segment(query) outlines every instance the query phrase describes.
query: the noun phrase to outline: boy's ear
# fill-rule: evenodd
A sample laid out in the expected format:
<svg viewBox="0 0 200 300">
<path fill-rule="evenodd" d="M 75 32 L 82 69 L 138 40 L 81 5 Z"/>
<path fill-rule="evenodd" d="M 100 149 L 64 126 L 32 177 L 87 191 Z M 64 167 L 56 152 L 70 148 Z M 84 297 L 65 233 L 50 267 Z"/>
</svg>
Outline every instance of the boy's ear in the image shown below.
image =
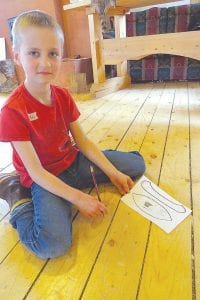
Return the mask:
<svg viewBox="0 0 200 300">
<path fill-rule="evenodd" d="M 13 50 L 13 54 L 15 63 L 19 65 L 21 65 L 19 56 L 19 52 L 14 49 Z"/>
</svg>

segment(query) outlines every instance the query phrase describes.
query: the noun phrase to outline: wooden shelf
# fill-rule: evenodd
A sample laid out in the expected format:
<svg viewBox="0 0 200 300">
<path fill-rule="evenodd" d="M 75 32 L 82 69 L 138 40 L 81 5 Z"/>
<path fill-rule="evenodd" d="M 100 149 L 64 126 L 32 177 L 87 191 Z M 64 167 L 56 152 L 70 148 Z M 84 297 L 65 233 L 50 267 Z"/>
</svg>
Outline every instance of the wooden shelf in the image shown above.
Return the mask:
<svg viewBox="0 0 200 300">
<path fill-rule="evenodd" d="M 65 10 L 76 9 L 89 6 L 91 5 L 91 0 L 83 0 L 85 1 L 81 1 L 69 4 L 64 5 L 63 8 Z"/>
<path fill-rule="evenodd" d="M 153 5 L 162 4 L 166 3 L 182 1 L 182 0 L 173 1 L 171 0 L 150 0 L 152 1 L 146 0 L 140 0 L 142 1 L 134 0 L 116 0 L 116 8 L 119 7 L 122 9 L 123 8 L 135 8 L 148 6 Z M 84 1 L 80 1 L 73 3 L 64 5 L 63 8 L 65 10 L 76 9 L 91 6 L 91 0 L 82 0 Z"/>
<path fill-rule="evenodd" d="M 118 6 L 130 8 L 135 8 L 148 6 L 167 3 L 173 2 L 177 2 L 182 0 L 175 1 L 171 0 L 150 0 L 152 1 L 146 0 L 139 0 L 141 1 L 135 0 L 116 0 L 116 6 Z"/>
<path fill-rule="evenodd" d="M 76 9 L 84 7 L 88 7 L 87 10 L 90 38 L 94 83 L 91 87 L 90 92 L 96 97 L 103 96 L 119 89 L 121 89 L 130 84 L 130 76 L 128 75 L 127 64 L 127 60 L 132 59 L 140 59 L 149 55 L 162 53 L 165 54 L 180 55 L 196 59 L 200 59 L 199 50 L 200 46 L 199 39 L 200 32 L 189 32 L 153 35 L 145 36 L 125 37 L 126 27 L 126 13 L 132 8 L 142 7 L 178 1 L 162 0 L 151 0 L 153 1 L 143 0 L 140 1 L 136 0 L 116 0 L 116 7 L 108 6 L 106 9 L 106 14 L 114 16 L 115 22 L 115 39 L 103 39 L 101 24 L 100 19 L 94 8 L 91 5 L 91 1 L 85 0 L 75 3 L 66 5 L 62 8 L 66 9 Z M 106 80 L 105 71 L 105 65 L 117 65 L 117 77 Z"/>
</svg>

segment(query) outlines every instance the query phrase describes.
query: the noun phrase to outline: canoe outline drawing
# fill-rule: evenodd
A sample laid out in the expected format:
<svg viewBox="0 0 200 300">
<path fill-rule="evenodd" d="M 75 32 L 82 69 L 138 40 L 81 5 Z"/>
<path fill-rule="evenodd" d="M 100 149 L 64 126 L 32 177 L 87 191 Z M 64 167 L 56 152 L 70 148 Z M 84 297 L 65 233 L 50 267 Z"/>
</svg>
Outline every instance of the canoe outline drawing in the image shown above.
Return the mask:
<svg viewBox="0 0 200 300">
<path fill-rule="evenodd" d="M 172 221 L 172 217 L 171 215 L 166 208 L 157 201 L 146 195 L 142 194 L 132 193 L 132 197 L 135 204 L 141 211 L 150 216 L 154 218 L 159 220 Z M 140 206 L 135 196 L 139 196 L 139 199 L 138 199 L 141 203 L 141 197 L 143 198 L 145 198 L 143 197 L 148 198 L 148 202 L 150 200 L 150 204 L 153 205 L 155 204 L 152 204 L 151 203 L 152 202 L 156 203 L 157 206 L 161 207 L 163 211 L 164 211 L 167 216 L 167 218 L 159 217 L 157 214 L 156 216 L 152 214 L 147 210 L 144 210 L 141 205 Z"/>
<path fill-rule="evenodd" d="M 155 190 L 150 181 L 146 180 L 145 180 L 141 182 L 141 186 L 143 189 L 145 191 L 158 201 L 160 202 L 164 205 L 177 212 L 178 213 L 184 213 L 186 212 L 186 208 L 181 204 L 177 203 L 175 203 L 166 197 L 162 195 L 157 191 Z M 165 202 L 163 201 L 166 201 L 170 203 L 168 204 Z M 156 195 L 156 196 L 154 195 L 155 193 Z M 162 200 L 163 199 L 165 200 Z"/>
</svg>

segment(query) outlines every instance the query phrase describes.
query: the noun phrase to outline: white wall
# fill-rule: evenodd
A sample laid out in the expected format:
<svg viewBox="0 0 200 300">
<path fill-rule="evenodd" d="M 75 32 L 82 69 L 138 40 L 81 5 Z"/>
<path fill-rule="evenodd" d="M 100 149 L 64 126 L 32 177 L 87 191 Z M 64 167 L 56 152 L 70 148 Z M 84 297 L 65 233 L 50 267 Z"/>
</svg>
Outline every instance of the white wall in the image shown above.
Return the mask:
<svg viewBox="0 0 200 300">
<path fill-rule="evenodd" d="M 0 40 L 0 60 L 5 60 L 6 59 L 5 46 L 5 38 L 1 37 Z"/>
</svg>

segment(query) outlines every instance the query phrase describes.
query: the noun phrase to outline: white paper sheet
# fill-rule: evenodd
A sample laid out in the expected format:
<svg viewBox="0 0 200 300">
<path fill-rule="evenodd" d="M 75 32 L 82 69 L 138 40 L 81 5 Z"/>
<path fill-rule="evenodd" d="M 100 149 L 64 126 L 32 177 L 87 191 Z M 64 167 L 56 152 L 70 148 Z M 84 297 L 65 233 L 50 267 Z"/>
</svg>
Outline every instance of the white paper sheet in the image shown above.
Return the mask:
<svg viewBox="0 0 200 300">
<path fill-rule="evenodd" d="M 121 200 L 130 207 L 136 211 L 144 217 L 156 224 L 166 232 L 169 233 L 181 222 L 191 213 L 191 210 L 174 199 L 162 190 L 150 180 L 143 175 L 133 188 L 130 193 L 122 197 Z"/>
</svg>

